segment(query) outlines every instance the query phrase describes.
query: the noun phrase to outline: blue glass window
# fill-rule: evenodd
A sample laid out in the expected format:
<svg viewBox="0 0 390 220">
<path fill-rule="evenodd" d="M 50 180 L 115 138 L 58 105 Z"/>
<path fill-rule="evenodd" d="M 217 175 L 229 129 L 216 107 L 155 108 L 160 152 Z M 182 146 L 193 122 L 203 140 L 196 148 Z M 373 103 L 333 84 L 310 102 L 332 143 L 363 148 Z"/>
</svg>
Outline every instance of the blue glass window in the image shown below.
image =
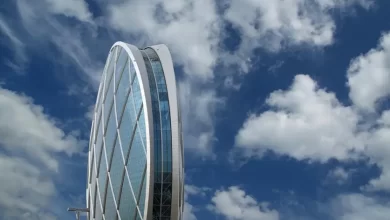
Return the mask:
<svg viewBox="0 0 390 220">
<path fill-rule="evenodd" d="M 119 195 L 119 191 L 121 183 L 124 170 L 124 164 L 120 146 L 118 138 L 114 148 L 114 152 L 111 165 L 110 172 L 111 180 L 115 197 L 117 202 L 118 202 Z"/>
<path fill-rule="evenodd" d="M 103 150 L 101 157 L 100 163 L 98 180 L 99 186 L 99 190 L 101 197 L 102 201 L 104 201 L 105 191 L 106 182 L 107 174 L 106 159 L 104 151 Z"/>
<path fill-rule="evenodd" d="M 112 110 L 110 114 L 108 123 L 105 136 L 106 156 L 107 154 L 108 161 L 110 161 L 111 156 L 115 138 L 116 136 L 116 120 L 114 110 Z"/>
<path fill-rule="evenodd" d="M 110 220 L 114 220 L 116 217 L 116 209 L 114 201 L 110 184 L 108 184 L 107 189 L 106 199 L 105 208 L 105 212 L 104 210 L 105 215 L 105 219 Z"/>
<path fill-rule="evenodd" d="M 98 164 L 99 163 L 99 159 L 100 159 L 98 155 L 100 155 L 102 145 L 103 137 L 103 127 L 100 119 L 101 119 L 100 115 L 99 114 L 98 119 L 97 132 L 96 140 L 95 149 L 96 150 L 95 155 L 97 155 L 98 162 L 97 160 Z"/>
<path fill-rule="evenodd" d="M 94 208 L 96 203 L 96 178 L 94 178 L 93 182 L 92 182 L 90 191 L 91 193 L 91 200 L 93 205 L 91 206 Z M 94 214 L 96 212 L 94 209 Z"/>
<path fill-rule="evenodd" d="M 130 67 L 129 65 L 130 69 L 129 74 L 131 83 L 129 84 L 132 84 L 136 77 L 136 72 L 135 67 L 134 67 L 132 62 L 130 62 Z"/>
<path fill-rule="evenodd" d="M 128 178 L 125 177 L 124 183 L 123 183 L 119 208 L 119 212 L 122 220 L 131 220 L 134 218 L 135 214 L 135 208 L 136 204 L 133 197 L 128 179 Z"/>
<path fill-rule="evenodd" d="M 98 108 L 96 110 L 97 115 L 99 115 L 100 114 L 102 109 L 101 105 L 103 98 L 103 91 L 104 91 L 103 87 L 103 83 L 101 83 L 99 87 L 97 100 L 96 102 L 96 106 L 94 107 Z M 103 80 L 105 76 L 105 75 L 103 72 L 102 79 Z"/>
<path fill-rule="evenodd" d="M 95 124 L 95 120 L 92 121 L 90 136 L 89 140 L 90 139 L 89 145 L 88 149 L 89 147 L 89 151 L 91 151 L 93 147 L 94 142 L 95 144 L 94 140 Z"/>
<path fill-rule="evenodd" d="M 127 99 L 130 88 L 129 83 L 129 77 L 127 72 L 128 70 L 128 65 L 126 65 L 125 72 L 120 80 L 117 91 L 116 92 L 116 107 L 118 118 L 119 120 L 122 116 L 123 110 Z"/>
<path fill-rule="evenodd" d="M 129 148 L 133 132 L 136 122 L 136 121 L 132 96 L 129 96 L 129 97 L 126 104 L 125 110 L 123 114 L 123 118 L 121 119 L 120 126 L 119 130 L 121 139 L 122 147 L 124 155 L 127 155 Z"/>
<path fill-rule="evenodd" d="M 96 201 L 95 205 L 96 203 L 95 212 L 95 219 L 97 220 L 101 220 L 102 218 L 102 212 L 101 205 L 100 201 L 98 197 L 98 195 L 96 192 Z"/>
<path fill-rule="evenodd" d="M 132 87 L 132 92 L 134 100 L 135 109 L 138 114 L 140 107 L 141 109 L 142 101 L 142 97 L 140 89 L 140 86 L 137 78 L 135 78 Z"/>
<path fill-rule="evenodd" d="M 125 66 L 127 66 L 128 58 L 127 52 L 124 49 L 120 49 L 119 55 L 117 61 L 116 67 L 115 80 L 115 85 L 118 85 L 118 82 L 121 77 L 122 74 Z"/>
<path fill-rule="evenodd" d="M 143 175 L 144 168 L 146 163 L 146 155 L 145 155 L 141 140 L 141 136 L 140 136 L 138 127 L 137 127 L 131 147 L 128 161 L 127 165 L 127 169 L 129 173 L 130 180 L 133 188 L 134 194 L 138 197 L 139 192 Z"/>
<path fill-rule="evenodd" d="M 138 125 L 140 129 L 142 143 L 144 148 L 145 152 L 147 151 L 146 146 L 146 130 L 144 110 L 142 110 L 139 117 L 138 121 Z"/>
<path fill-rule="evenodd" d="M 88 169 L 88 175 L 89 173 L 88 179 L 88 183 L 91 183 L 93 177 L 94 171 L 93 173 L 94 168 L 93 170 L 94 166 L 94 150 L 92 149 L 91 155 L 90 159 L 91 159 Z"/>
<path fill-rule="evenodd" d="M 140 196 L 138 202 L 138 206 L 142 215 L 143 215 L 144 211 L 145 203 L 146 187 L 146 177 L 144 177 L 143 180 Z M 146 167 L 145 165 L 145 171 L 143 172 L 146 172 Z"/>
<path fill-rule="evenodd" d="M 118 47 L 115 47 L 110 54 L 109 63 L 105 65 L 108 65 L 105 72 L 105 80 L 107 82 L 105 83 L 110 82 L 114 71 L 114 63 L 116 55 L 116 51 Z M 110 87 L 106 84 L 105 85 L 104 94 L 106 94 L 107 90 Z"/>
<path fill-rule="evenodd" d="M 109 91 L 112 91 L 107 95 L 110 95 L 110 97 L 107 97 L 106 101 L 105 101 L 103 109 L 104 115 L 104 124 L 105 126 L 109 118 L 109 115 L 112 109 L 113 105 L 113 88 L 111 87 Z"/>
</svg>

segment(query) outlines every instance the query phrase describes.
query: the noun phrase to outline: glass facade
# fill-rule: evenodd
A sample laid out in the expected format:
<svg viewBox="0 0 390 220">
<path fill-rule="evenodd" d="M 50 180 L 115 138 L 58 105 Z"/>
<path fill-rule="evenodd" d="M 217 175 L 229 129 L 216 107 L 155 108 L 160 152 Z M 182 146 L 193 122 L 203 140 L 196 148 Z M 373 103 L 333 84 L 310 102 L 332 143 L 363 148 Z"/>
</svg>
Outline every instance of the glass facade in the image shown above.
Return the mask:
<svg viewBox="0 0 390 220">
<path fill-rule="evenodd" d="M 173 173 L 173 153 L 177 154 L 182 162 L 182 147 L 180 140 L 177 152 L 173 152 L 172 137 L 176 135 L 181 141 L 181 131 L 176 134 L 172 134 L 172 122 L 167 83 L 162 62 L 154 49 L 150 48 L 138 50 L 139 58 L 132 55 L 131 50 L 125 48 L 126 44 L 116 44 L 111 50 L 106 63 L 99 88 L 91 130 L 89 153 L 87 202 L 89 210 L 89 219 L 103 220 L 136 220 L 171 220 L 181 219 L 181 212 L 176 216 L 172 216 L 173 210 L 172 204 L 173 196 L 173 175 L 182 176 L 183 170 L 182 163 L 178 162 L 179 173 Z M 183 181 L 181 180 L 178 188 L 180 211 L 183 201 L 182 194 Z M 149 98 L 142 97 L 149 94 Z M 148 162 L 149 158 L 154 161 Z"/>
<path fill-rule="evenodd" d="M 154 186 L 153 209 L 153 220 L 170 220 L 171 210 L 172 186 L 172 159 L 171 136 L 171 127 L 169 109 L 169 104 L 166 84 L 163 70 L 159 58 L 153 49 L 147 48 L 142 53 L 148 75 L 152 101 L 154 132 Z"/>
</svg>

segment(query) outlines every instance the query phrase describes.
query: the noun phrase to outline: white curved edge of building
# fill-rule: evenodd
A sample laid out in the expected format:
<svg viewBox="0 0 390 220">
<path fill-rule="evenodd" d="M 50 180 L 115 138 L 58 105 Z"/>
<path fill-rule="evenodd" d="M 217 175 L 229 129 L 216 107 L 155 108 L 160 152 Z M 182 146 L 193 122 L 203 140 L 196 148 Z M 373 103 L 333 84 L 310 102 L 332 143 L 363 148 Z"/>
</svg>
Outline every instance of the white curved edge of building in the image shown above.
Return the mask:
<svg viewBox="0 0 390 220">
<path fill-rule="evenodd" d="M 184 165 L 181 124 L 181 119 L 179 109 L 179 102 L 175 74 L 171 54 L 167 46 L 163 44 L 150 46 L 158 55 L 164 72 L 168 95 L 170 110 L 171 123 L 172 145 L 172 193 L 171 216 L 171 220 L 181 220 L 184 209 Z M 98 93 L 95 106 L 96 105 L 101 91 L 103 80 L 108 62 L 112 55 L 117 56 L 117 54 L 113 54 L 113 49 L 118 46 L 125 50 L 131 60 L 137 75 L 144 105 L 145 119 L 147 155 L 146 185 L 145 206 L 143 215 L 145 220 L 152 220 L 154 171 L 154 149 L 153 142 L 154 138 L 153 131 L 153 121 L 151 97 L 148 75 L 146 68 L 140 49 L 133 45 L 118 41 L 111 47 L 101 79 Z M 91 147 L 96 147 L 92 145 L 89 150 L 88 173 L 88 184 L 89 182 L 90 168 L 94 162 L 94 169 L 97 167 L 96 161 L 90 161 L 91 156 Z M 87 197 L 87 207 L 92 205 L 89 200 L 89 195 L 94 192 L 89 192 L 91 186 L 89 183 L 86 191 Z M 96 134 L 91 131 L 91 137 L 95 137 Z M 96 140 L 90 138 L 91 143 Z M 92 125 L 92 129 L 94 129 L 93 120 Z M 96 117 L 96 111 L 97 105 L 94 114 Z"/>
</svg>

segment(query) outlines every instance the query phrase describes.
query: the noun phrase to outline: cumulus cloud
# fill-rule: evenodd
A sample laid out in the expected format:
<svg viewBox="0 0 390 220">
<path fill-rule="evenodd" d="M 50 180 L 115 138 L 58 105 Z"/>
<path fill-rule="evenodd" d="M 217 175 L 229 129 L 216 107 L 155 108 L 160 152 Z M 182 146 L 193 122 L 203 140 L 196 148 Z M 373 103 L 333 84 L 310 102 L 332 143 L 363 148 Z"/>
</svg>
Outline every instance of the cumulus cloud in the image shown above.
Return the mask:
<svg viewBox="0 0 390 220">
<path fill-rule="evenodd" d="M 163 43 L 168 45 L 172 53 L 176 67 L 182 67 L 185 77 L 178 83 L 182 113 L 184 139 L 186 148 L 203 157 L 213 158 L 213 143 L 215 139 L 214 130 L 214 115 L 217 107 L 221 102 L 213 87 L 214 69 L 218 59 L 221 27 L 221 21 L 216 9 L 215 1 L 196 0 L 184 1 L 180 0 L 170 1 L 153 0 L 149 1 L 133 0 L 135 1 L 125 1 L 108 5 L 108 16 L 110 25 L 124 36 L 130 36 L 139 47 L 159 43 Z"/>
<path fill-rule="evenodd" d="M 365 189 L 372 190 L 385 190 L 390 191 L 390 163 L 388 159 L 390 156 L 390 151 L 389 147 L 390 139 L 390 130 L 389 115 L 390 111 L 388 110 L 383 112 L 381 116 L 377 121 L 377 127 L 366 133 L 367 139 L 367 147 L 365 152 L 370 158 L 372 162 L 377 164 L 381 169 L 381 174 L 378 178 L 371 180 L 369 184 Z"/>
<path fill-rule="evenodd" d="M 48 56 L 57 58 L 53 61 L 63 67 L 76 66 L 84 73 L 77 76 L 97 87 L 103 63 L 98 54 L 106 55 L 104 51 L 114 40 L 110 41 L 109 36 L 101 36 L 96 30 L 97 26 L 106 30 L 116 39 L 132 39 L 128 41 L 141 47 L 157 43 L 164 43 L 168 45 L 174 57 L 175 64 L 183 68 L 186 78 L 181 87 L 183 91 L 191 91 L 191 97 L 199 97 L 194 100 L 188 102 L 189 96 L 182 101 L 183 109 L 197 109 L 195 113 L 186 113 L 190 118 L 184 119 L 185 135 L 189 147 L 202 155 L 207 155 L 213 157 L 214 128 L 216 107 L 221 104 L 221 98 L 215 93 L 215 67 L 221 59 L 229 66 L 233 62 L 240 65 L 245 63 L 243 57 L 250 57 L 253 49 L 266 46 L 282 48 L 274 45 L 287 41 L 295 45 L 307 43 L 311 45 L 326 46 L 333 42 L 334 23 L 329 11 L 334 8 L 349 8 L 357 5 L 368 7 L 367 1 L 359 0 L 342 1 L 330 0 L 325 2 L 320 1 L 310 4 L 303 0 L 278 1 L 257 3 L 249 1 L 244 1 L 240 3 L 233 1 L 228 4 L 225 12 L 220 14 L 215 1 L 184 1 L 180 0 L 168 1 L 157 0 L 143 1 L 139 0 L 123 1 L 98 2 L 102 9 L 104 19 L 97 21 L 88 9 L 88 4 L 82 0 L 65 1 L 61 0 L 41 0 L 33 3 L 25 0 L 17 0 L 16 4 L 20 22 L 28 34 L 28 38 L 23 39 L 46 53 L 50 53 L 48 45 L 54 45 L 63 56 Z M 243 42 L 233 58 L 220 46 L 223 41 L 223 28 L 226 21 L 231 23 L 241 31 Z M 230 73 L 223 71 L 226 88 L 238 89 L 240 84 L 232 83 Z M 80 22 L 72 26 L 58 19 L 58 15 L 74 18 Z M 205 85 L 209 89 L 203 92 Z M 63 68 L 56 68 L 67 73 Z"/>
<path fill-rule="evenodd" d="M 377 47 L 362 55 L 352 60 L 351 64 L 348 70 L 348 85 L 350 89 L 349 96 L 355 105 L 363 110 L 374 112 L 376 109 L 378 103 L 384 98 L 390 95 L 390 33 L 386 33 L 381 38 Z"/>
<path fill-rule="evenodd" d="M 194 208 L 190 203 L 186 202 L 185 202 L 183 214 L 183 220 L 197 220 L 197 218 L 194 213 Z"/>
<path fill-rule="evenodd" d="M 329 158 L 346 159 L 350 157 L 352 151 L 361 150 L 365 147 L 357 135 L 359 117 L 352 108 L 344 106 L 336 99 L 335 94 L 319 88 L 315 81 L 306 75 L 297 75 L 291 87 L 285 91 L 280 90 L 271 93 L 265 103 L 272 109 L 258 115 L 252 114 L 245 122 L 236 137 L 236 146 L 242 149 L 246 155 L 256 155 L 261 157 L 268 149 L 278 153 L 291 156 L 299 160 L 310 159 L 326 162 Z"/>
<path fill-rule="evenodd" d="M 149 1 L 135 0 L 133 1 L 126 1 L 120 4 L 115 4 L 110 7 L 110 12 L 109 17 L 111 25 L 118 30 L 134 35 L 140 34 L 148 37 L 148 42 L 157 43 L 163 42 L 169 46 L 175 58 L 176 63 L 183 66 L 186 74 L 203 79 L 208 79 L 213 78 L 213 68 L 216 62 L 218 53 L 217 48 L 219 42 L 220 26 L 220 22 L 216 10 L 216 6 L 214 1 L 200 0 L 180 1 L 182 0 L 169 1 L 155 0 Z"/>
<path fill-rule="evenodd" d="M 49 179 L 45 178 L 43 173 L 36 166 L 32 166 L 29 162 L 23 159 L 15 157 L 9 157 L 4 155 L 0 155 L 0 168 L 2 175 L 0 175 L 1 186 L 0 187 L 0 208 L 9 215 L 19 213 L 22 211 L 22 213 L 34 213 L 39 212 L 41 208 L 45 207 L 50 197 L 54 194 L 55 188 L 53 182 Z"/>
<path fill-rule="evenodd" d="M 269 208 L 267 203 L 263 203 L 256 201 L 256 199 L 249 195 L 243 190 L 236 186 L 232 186 L 225 190 L 218 190 L 215 194 L 212 199 L 212 204 L 209 205 L 209 209 L 216 213 L 221 215 L 230 220 L 279 220 L 279 213 L 276 211 Z"/>
<path fill-rule="evenodd" d="M 346 183 L 350 178 L 353 171 L 354 170 L 346 170 L 345 168 L 341 167 L 336 167 L 336 168 L 332 170 L 328 173 L 326 181 L 333 182 L 334 180 L 337 184 L 341 185 Z"/>
<path fill-rule="evenodd" d="M 211 157 L 215 157 L 212 146 L 215 140 L 214 131 L 214 126 L 215 120 L 212 118 L 219 106 L 223 105 L 224 101 L 216 95 L 215 89 L 201 89 L 189 81 L 181 81 L 179 84 L 179 95 L 182 114 L 184 140 L 186 148 L 193 150 L 201 156 Z"/>
<path fill-rule="evenodd" d="M 255 49 L 260 47 L 273 52 L 279 51 L 285 47 L 303 45 L 308 45 L 316 47 L 322 47 L 330 45 L 334 42 L 334 36 L 336 25 L 331 12 L 333 10 L 342 10 L 346 11 L 358 6 L 360 7 L 369 8 L 372 2 L 369 0 L 351 0 L 347 1 L 331 0 L 277 0 L 273 1 L 263 0 L 254 1 L 250 0 L 242 1 L 229 1 L 224 18 L 240 31 L 242 40 L 238 50 L 234 52 L 228 62 L 236 62 L 237 59 L 244 60 L 243 58 L 250 56 Z M 248 63 L 240 62 L 244 71 L 248 71 Z"/>
<path fill-rule="evenodd" d="M 202 197 L 206 196 L 206 193 L 210 191 L 211 191 L 211 189 L 207 187 L 199 187 L 192 185 L 185 185 L 185 197 L 187 197 L 193 195 L 194 195 Z"/>
<path fill-rule="evenodd" d="M 88 8 L 88 4 L 83 0 L 45 0 L 47 3 L 51 12 L 57 14 L 61 14 L 69 17 L 73 17 L 81 21 L 86 22 L 92 22 L 92 15 Z"/>
<path fill-rule="evenodd" d="M 371 163 L 378 165 L 382 172 L 380 176 L 371 180 L 367 186 L 362 187 L 366 190 L 390 190 L 390 164 L 388 160 L 390 153 L 388 146 L 390 142 L 390 111 L 383 111 L 378 119 L 369 121 L 351 106 L 346 106 L 339 102 L 334 94 L 318 87 L 315 81 L 306 75 L 297 75 L 291 87 L 284 91 L 279 90 L 271 93 L 266 102 L 270 109 L 257 115 L 253 114 L 249 116 L 236 136 L 234 153 L 247 158 L 256 157 L 262 157 L 266 151 L 272 151 L 278 154 L 287 155 L 299 160 L 306 160 L 325 162 L 332 158 L 343 161 L 354 160 L 367 157 Z M 343 171 L 337 173 L 343 176 Z"/>
<path fill-rule="evenodd" d="M 185 200 L 184 211 L 183 216 L 183 220 L 197 220 L 195 213 L 197 210 L 193 205 L 189 203 L 189 197 L 195 196 L 199 197 L 203 197 L 207 194 L 205 193 L 211 190 L 210 189 L 206 187 L 199 187 L 192 185 L 185 185 L 185 192 L 184 196 Z"/>
<path fill-rule="evenodd" d="M 46 114 L 41 106 L 34 104 L 32 99 L 23 95 L 1 88 L 0 89 L 0 171 L 3 175 L 0 175 L 0 209 L 4 217 L 12 217 L 12 219 L 50 219 L 51 214 L 44 212 L 51 199 L 56 193 L 56 188 L 53 181 L 52 176 L 59 169 L 59 164 L 56 158 L 60 152 L 70 154 L 81 151 L 85 144 L 76 137 L 70 134 L 66 134 L 57 124 L 53 119 Z"/>
<path fill-rule="evenodd" d="M 384 220 L 388 219 L 390 215 L 390 211 L 389 207 L 390 203 L 387 201 L 381 201 L 381 199 L 374 197 L 367 196 L 362 194 L 343 194 L 334 199 L 331 204 L 333 209 L 334 219 L 341 220 L 362 220 L 371 219 L 380 220 Z"/>
<path fill-rule="evenodd" d="M 25 154 L 32 160 L 36 160 L 42 163 L 47 167 L 54 171 L 58 171 L 58 162 L 52 157 L 52 153 L 65 152 L 69 155 L 82 150 L 83 143 L 78 141 L 77 137 L 65 134 L 50 117 L 45 114 L 42 107 L 34 104 L 32 99 L 30 98 L 5 89 L 0 88 L 0 144 L 4 149 L 13 154 Z"/>
</svg>

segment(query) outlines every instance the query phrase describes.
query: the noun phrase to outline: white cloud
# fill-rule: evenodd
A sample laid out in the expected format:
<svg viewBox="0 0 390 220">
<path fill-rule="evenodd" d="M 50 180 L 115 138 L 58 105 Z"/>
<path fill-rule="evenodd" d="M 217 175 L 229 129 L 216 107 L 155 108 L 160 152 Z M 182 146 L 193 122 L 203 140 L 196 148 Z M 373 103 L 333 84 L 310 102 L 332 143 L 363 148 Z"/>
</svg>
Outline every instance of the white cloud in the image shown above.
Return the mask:
<svg viewBox="0 0 390 220">
<path fill-rule="evenodd" d="M 43 211 L 48 207 L 52 197 L 56 195 L 56 189 L 53 179 L 53 174 L 59 169 L 59 164 L 57 159 L 58 153 L 66 153 L 69 155 L 76 152 L 81 151 L 85 144 L 83 141 L 79 141 L 75 136 L 65 134 L 49 116 L 45 114 L 42 107 L 33 103 L 33 99 L 8 90 L 0 88 L 0 145 L 1 149 L 0 158 L 0 200 L 0 209 L 4 217 L 9 217 L 13 219 L 50 219 L 51 214 Z"/>
<path fill-rule="evenodd" d="M 381 117 L 377 120 L 377 124 L 376 128 L 371 130 L 368 135 L 366 153 L 370 158 L 372 162 L 377 164 L 381 169 L 381 174 L 378 178 L 371 180 L 369 184 L 365 189 L 372 190 L 385 190 L 390 191 L 390 163 L 388 159 L 390 156 L 390 151 L 389 147 L 390 139 L 390 129 L 389 116 L 390 110 L 383 112 Z"/>
<path fill-rule="evenodd" d="M 251 56 L 254 49 L 261 47 L 271 51 L 276 52 L 287 46 L 306 45 L 322 47 L 333 43 L 336 26 L 335 22 L 332 17 L 332 10 L 343 10 L 347 11 L 356 6 L 361 6 L 367 8 L 370 6 L 372 1 L 368 0 L 351 0 L 347 1 L 333 0 L 276 0 L 272 1 L 264 0 L 245 0 L 241 1 L 229 1 L 229 6 L 223 17 L 241 32 L 242 41 L 237 52 L 234 52 L 231 58 L 226 60 L 236 62 L 238 58 L 244 71 L 248 71 L 247 63 L 242 62 L 243 58 Z"/>
<path fill-rule="evenodd" d="M 348 86 L 350 87 L 350 91 L 349 95 L 354 104 L 360 108 L 371 112 L 375 111 L 377 104 L 384 98 L 390 95 L 390 32 L 381 37 L 378 47 L 369 51 L 369 52 L 358 57 L 353 60 L 348 70 Z"/>
<path fill-rule="evenodd" d="M 197 196 L 202 197 L 206 196 L 206 193 L 210 191 L 211 189 L 207 187 L 199 187 L 192 185 L 185 184 L 185 197 L 187 197 L 191 195 L 193 195 Z"/>
<path fill-rule="evenodd" d="M 362 194 L 345 194 L 339 196 L 332 201 L 333 212 L 334 214 L 334 219 L 339 220 L 365 220 L 369 219 L 382 220 L 387 220 L 390 215 L 390 209 L 389 207 L 390 203 L 385 201 L 381 201 L 381 199 L 372 197 L 366 196 Z"/>
<path fill-rule="evenodd" d="M 190 203 L 186 202 L 185 201 L 183 215 L 183 220 L 197 220 L 197 218 L 194 213 L 194 208 Z"/>
<path fill-rule="evenodd" d="M 88 4 L 83 0 L 45 0 L 47 3 L 51 12 L 57 14 L 62 14 L 69 17 L 73 17 L 79 19 L 80 21 L 87 22 L 92 22 L 92 15 L 88 8 Z"/>
<path fill-rule="evenodd" d="M 109 19 L 112 26 L 117 29 L 132 36 L 140 35 L 147 38 L 142 44 L 149 43 L 163 43 L 168 45 L 175 58 L 176 63 L 183 66 L 185 73 L 191 76 L 206 80 L 207 79 L 213 78 L 213 68 L 216 63 L 218 52 L 217 50 L 219 41 L 220 29 L 220 21 L 216 11 L 216 7 L 214 1 L 202 0 L 193 0 L 187 1 L 177 0 L 171 1 L 153 0 L 149 1 L 137 0 L 132 1 L 124 1 L 123 3 L 112 5 L 110 9 Z"/>
<path fill-rule="evenodd" d="M 8 46 L 13 50 L 11 50 L 14 54 L 14 59 L 13 61 L 9 60 L 7 60 L 4 62 L 16 72 L 14 73 L 22 73 L 23 71 L 24 65 L 27 61 L 28 59 L 26 54 L 25 53 L 25 46 L 23 42 L 21 41 L 19 36 L 9 27 L 9 25 L 5 19 L 3 19 L 0 15 L 0 32 L 4 34 L 8 39 L 6 40 L 2 40 L 0 44 L 4 44 L 4 46 Z"/>
<path fill-rule="evenodd" d="M 54 171 L 58 170 L 58 164 L 55 158 L 52 157 L 52 153 L 65 152 L 70 155 L 74 153 L 82 150 L 83 143 L 78 141 L 76 136 L 66 135 L 61 129 L 57 127 L 55 121 L 49 118 L 43 111 L 42 107 L 34 104 L 32 99 L 26 96 L 20 95 L 8 90 L 0 88 L 0 143 L 6 150 L 15 154 L 25 154 L 32 160 L 36 160 L 42 163 L 49 168 Z"/>
<path fill-rule="evenodd" d="M 279 90 L 272 93 L 265 102 L 272 109 L 257 115 L 250 115 L 236 135 L 235 149 L 232 154 L 247 157 L 262 157 L 265 151 L 269 150 L 279 154 L 291 156 L 299 160 L 307 160 L 326 162 L 332 158 L 344 161 L 360 159 L 362 155 L 368 157 L 371 163 L 378 165 L 382 172 L 380 176 L 371 180 L 367 186 L 362 187 L 366 190 L 390 190 L 390 164 L 388 160 L 390 153 L 388 146 L 390 142 L 390 111 L 383 111 L 377 120 L 367 119 L 352 107 L 345 106 L 339 102 L 333 93 L 320 89 L 310 77 L 305 75 L 297 75 L 291 87 L 284 91 Z M 339 176 L 345 175 L 339 170 Z"/>
<path fill-rule="evenodd" d="M 20 40 L 18 36 L 15 35 L 15 34 L 4 19 L 0 17 L 0 30 L 4 35 L 8 37 L 11 42 L 18 45 L 23 45 L 23 44 Z"/>
<path fill-rule="evenodd" d="M 168 45 L 173 56 L 176 66 L 182 66 L 186 77 L 178 84 L 180 97 L 182 114 L 184 139 L 186 148 L 191 150 L 198 155 L 211 158 L 215 156 L 213 153 L 213 142 L 215 141 L 214 128 L 214 116 L 216 108 L 221 102 L 220 98 L 216 95 L 215 89 L 208 86 L 213 83 L 214 74 L 213 70 L 216 64 L 218 57 L 218 46 L 220 39 L 221 21 L 216 11 L 216 6 L 214 1 L 201 0 L 193 0 L 187 1 L 177 0 L 171 1 L 153 0 L 149 1 L 136 0 L 132 1 L 123 1 L 122 3 L 109 5 L 109 20 L 112 27 L 121 32 L 125 36 L 134 38 L 133 44 L 137 44 L 139 47 L 159 43 L 163 43 Z"/>
<path fill-rule="evenodd" d="M 74 17 L 82 21 L 86 21 L 87 17 L 83 14 L 90 14 L 87 6 L 84 1 L 76 0 L 69 1 L 57 0 L 41 0 L 32 2 L 24 0 L 18 0 L 15 2 L 17 13 L 15 16 L 17 20 L 16 24 L 19 35 L 24 37 L 20 40 L 31 50 L 49 59 L 57 67 L 54 73 L 60 75 L 62 79 L 67 79 L 70 77 L 76 77 L 82 81 L 97 87 L 103 65 L 103 60 L 99 60 L 97 55 L 108 46 L 107 43 L 113 43 L 108 39 L 101 39 L 96 33 L 96 26 L 92 20 L 87 22 L 78 22 L 77 25 L 71 25 L 55 15 L 58 14 Z M 71 65 L 74 74 L 70 75 L 68 69 Z M 100 48 L 95 46 L 100 44 Z M 104 51 L 105 56 L 108 51 Z"/>
<path fill-rule="evenodd" d="M 184 196 L 185 200 L 184 211 L 183 216 L 183 220 L 197 220 L 195 213 L 197 210 L 195 207 L 188 202 L 189 198 L 189 197 L 194 196 L 203 197 L 205 196 L 207 191 L 210 191 L 210 189 L 206 187 L 199 187 L 192 185 L 187 185 L 186 183 L 185 188 L 185 192 Z"/>
<path fill-rule="evenodd" d="M 199 89 L 196 85 L 189 81 L 181 81 L 179 84 L 179 96 L 181 108 L 183 125 L 184 142 L 185 148 L 192 150 L 199 155 L 209 157 L 215 157 L 213 150 L 213 142 L 215 141 L 214 132 L 214 125 L 215 121 L 213 118 L 215 112 L 219 106 L 223 105 L 223 100 L 217 96 L 214 90 L 210 89 Z"/>
<path fill-rule="evenodd" d="M 336 183 L 340 185 L 344 184 L 348 181 L 351 176 L 351 172 L 352 174 L 353 170 L 346 170 L 345 168 L 341 167 L 336 167 L 336 168 L 332 170 L 328 173 L 327 178 L 326 180 L 331 182 L 335 181 Z"/>
<path fill-rule="evenodd" d="M 212 205 L 209 205 L 209 209 L 225 217 L 229 220 L 279 220 L 279 215 L 277 211 L 269 209 L 267 203 L 261 203 L 257 201 L 251 196 L 246 194 L 246 192 L 235 186 L 231 186 L 227 191 L 221 190 L 217 191 L 212 199 Z"/>
<path fill-rule="evenodd" d="M 0 155 L 0 168 L 1 172 L 0 179 L 1 184 L 0 189 L 0 209 L 6 207 L 5 212 L 10 212 L 20 211 L 34 213 L 38 212 L 41 208 L 46 206 L 49 199 L 55 192 L 55 188 L 53 182 L 49 179 L 45 178 L 43 172 L 24 159 Z"/>
<path fill-rule="evenodd" d="M 330 158 L 345 159 L 350 158 L 350 150 L 362 150 L 364 146 L 357 134 L 359 116 L 354 111 L 352 108 L 343 106 L 337 99 L 333 93 L 318 88 L 317 84 L 308 75 L 297 75 L 291 87 L 285 91 L 276 91 L 271 94 L 265 102 L 272 108 L 258 115 L 251 115 L 246 121 L 236 136 L 236 146 L 242 149 L 246 155 L 254 155 L 262 156 L 265 151 L 270 150 L 282 154 L 291 156 L 299 160 L 306 159 L 312 159 L 324 162 Z"/>
</svg>

